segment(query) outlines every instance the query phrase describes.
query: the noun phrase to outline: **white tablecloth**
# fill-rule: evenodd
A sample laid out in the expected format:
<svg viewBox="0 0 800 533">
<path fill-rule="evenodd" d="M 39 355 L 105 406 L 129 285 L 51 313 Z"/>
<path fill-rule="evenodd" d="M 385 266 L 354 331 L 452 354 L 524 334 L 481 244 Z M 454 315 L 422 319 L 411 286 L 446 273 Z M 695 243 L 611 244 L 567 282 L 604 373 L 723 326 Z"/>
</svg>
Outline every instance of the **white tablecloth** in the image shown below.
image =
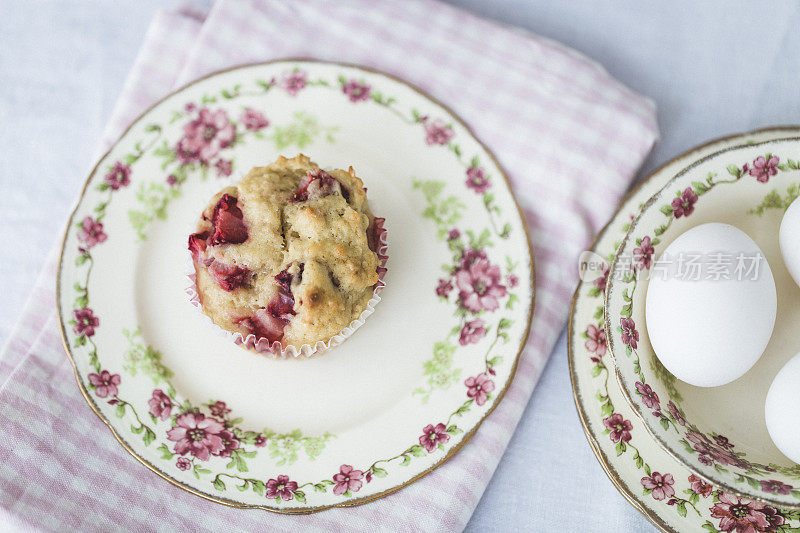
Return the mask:
<svg viewBox="0 0 800 533">
<path fill-rule="evenodd" d="M 4 244 L 0 252 L 0 345 L 7 338 L 47 252 L 59 235 L 74 197 L 93 163 L 94 149 L 154 11 L 176 2 L 153 0 L 73 1 L 65 0 L 0 0 L 0 183 L 0 226 Z M 644 173 L 691 146 L 721 135 L 777 124 L 800 124 L 800 41 L 798 4 L 790 0 L 772 1 L 768 8 L 748 2 L 705 3 L 683 0 L 667 4 L 577 0 L 556 3 L 545 0 L 450 0 L 456 4 L 490 18 L 520 26 L 573 47 L 604 64 L 611 74 L 633 89 L 657 101 L 662 140 L 645 166 Z M 563 338 L 556 348 L 505 455 L 467 529 L 472 530 L 594 531 L 651 531 L 653 527 L 618 494 L 597 463 L 586 442 L 574 408 L 567 372 L 565 344 Z"/>
</svg>

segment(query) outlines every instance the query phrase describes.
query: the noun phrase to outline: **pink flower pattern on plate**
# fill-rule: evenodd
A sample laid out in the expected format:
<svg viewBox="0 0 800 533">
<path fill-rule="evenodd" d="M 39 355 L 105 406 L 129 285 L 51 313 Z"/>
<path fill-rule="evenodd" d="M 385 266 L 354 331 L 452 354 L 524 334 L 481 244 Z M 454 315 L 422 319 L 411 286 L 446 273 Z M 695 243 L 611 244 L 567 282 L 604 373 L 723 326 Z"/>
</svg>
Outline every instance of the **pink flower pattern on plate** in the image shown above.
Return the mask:
<svg viewBox="0 0 800 533">
<path fill-rule="evenodd" d="M 440 279 L 437 286 L 435 291 L 437 296 L 443 297 L 444 298 L 448 298 L 449 294 L 453 289 L 453 285 L 451 281 L 447 279 Z"/>
<path fill-rule="evenodd" d="M 131 167 L 119 161 L 114 163 L 113 167 L 104 177 L 104 181 L 109 187 L 111 189 L 115 191 L 130 184 Z"/>
<path fill-rule="evenodd" d="M 698 195 L 694 193 L 691 187 L 687 187 L 681 194 L 680 196 L 673 199 L 671 203 L 673 210 L 673 215 L 676 220 L 684 216 L 688 217 L 694 212 L 694 205 L 698 199 Z"/>
<path fill-rule="evenodd" d="M 775 480 L 762 480 L 760 483 L 762 491 L 769 493 L 785 495 L 789 494 L 793 487 L 792 485 L 785 484 L 779 481 Z"/>
<path fill-rule="evenodd" d="M 219 418 L 224 418 L 225 415 L 231 412 L 231 409 L 227 407 L 226 403 L 222 401 L 217 401 L 214 403 L 209 405 L 209 410 L 212 415 Z"/>
<path fill-rule="evenodd" d="M 222 430 L 219 434 L 223 447 L 218 454 L 221 457 L 230 457 L 232 452 L 240 447 L 240 441 L 236 437 L 232 430 L 226 428 Z"/>
<path fill-rule="evenodd" d="M 711 466 L 715 463 L 714 462 L 708 455 L 704 454 L 700 454 L 698 457 L 698 462 L 707 466 Z"/>
<path fill-rule="evenodd" d="M 598 327 L 590 323 L 586 331 L 587 339 L 585 343 L 585 348 L 590 352 L 594 353 L 598 358 L 602 358 L 607 352 L 606 335 L 604 329 Z"/>
<path fill-rule="evenodd" d="M 674 483 L 674 480 L 672 475 L 668 473 L 662 475 L 658 472 L 652 472 L 651 476 L 642 478 L 641 482 L 644 488 L 651 491 L 653 498 L 660 501 L 666 498 L 674 496 L 675 492 L 673 487 Z"/>
<path fill-rule="evenodd" d="M 175 442 L 174 449 L 175 453 L 182 455 L 190 454 L 198 459 L 205 461 L 213 454 L 219 454 L 225 447 L 222 439 L 219 434 L 223 431 L 224 427 L 222 423 L 201 413 L 189 412 L 178 416 L 175 425 L 167 431 L 167 439 Z"/>
<path fill-rule="evenodd" d="M 468 389 L 467 394 L 468 398 L 474 398 L 476 404 L 480 406 L 486 402 L 488 398 L 488 394 L 492 392 L 495 388 L 495 384 L 486 373 L 481 373 L 476 376 L 467 378 L 465 384 Z"/>
<path fill-rule="evenodd" d="M 233 165 L 232 161 L 220 158 L 215 162 L 214 166 L 217 172 L 217 177 L 226 177 L 231 175 L 232 171 Z"/>
<path fill-rule="evenodd" d="M 749 174 L 757 179 L 756 180 L 762 183 L 767 183 L 772 176 L 776 175 L 778 171 L 779 157 L 772 155 L 768 159 L 764 156 L 760 156 L 755 159 L 752 164 L 752 168 L 749 169 Z"/>
<path fill-rule="evenodd" d="M 103 370 L 99 373 L 89 373 L 88 378 L 90 383 L 94 388 L 95 393 L 99 398 L 113 397 L 118 394 L 118 387 L 121 382 L 121 378 L 119 374 L 112 374 L 107 370 Z"/>
<path fill-rule="evenodd" d="M 78 335 L 84 335 L 87 337 L 92 337 L 95 333 L 95 328 L 99 326 L 99 318 L 95 316 L 92 309 L 88 308 L 81 309 L 77 309 L 73 310 L 73 317 L 76 323 L 73 327 L 73 331 Z"/>
<path fill-rule="evenodd" d="M 242 113 L 239 120 L 246 129 L 252 131 L 257 131 L 268 127 L 270 123 L 268 119 L 260 112 L 252 108 L 247 107 Z"/>
<path fill-rule="evenodd" d="M 279 498 L 284 501 L 288 501 L 294 499 L 294 492 L 298 490 L 298 485 L 295 481 L 291 481 L 288 475 L 280 475 L 275 479 L 269 479 L 266 484 L 266 498 Z"/>
<path fill-rule="evenodd" d="M 648 407 L 655 410 L 660 410 L 660 401 L 658 396 L 656 392 L 652 390 L 651 386 L 637 381 L 635 384 L 636 391 L 641 395 L 643 403 Z"/>
<path fill-rule="evenodd" d="M 765 506 L 761 511 L 765 516 L 769 525 L 765 532 L 779 531 L 780 526 L 786 525 L 786 517 L 777 509 L 771 506 Z"/>
<path fill-rule="evenodd" d="M 363 485 L 362 479 L 363 471 L 354 469 L 351 465 L 342 464 L 340 468 L 340 472 L 333 475 L 333 481 L 336 482 L 332 492 L 337 495 L 342 495 L 348 491 L 353 492 L 357 492 Z"/>
<path fill-rule="evenodd" d="M 176 462 L 176 467 L 180 470 L 184 471 L 188 470 L 191 466 L 191 464 L 190 460 L 185 457 L 179 457 Z"/>
<path fill-rule="evenodd" d="M 703 497 L 707 497 L 711 495 L 713 491 L 713 487 L 711 484 L 705 483 L 702 479 L 692 473 L 688 478 L 690 485 L 691 490 Z"/>
<path fill-rule="evenodd" d="M 445 145 L 453 138 L 455 134 L 452 128 L 441 119 L 436 119 L 432 121 L 425 121 L 426 143 L 429 145 Z"/>
<path fill-rule="evenodd" d="M 487 259 L 480 258 L 467 267 L 463 267 L 455 273 L 455 279 L 456 285 L 459 290 L 459 300 L 462 307 L 474 313 L 484 310 L 493 311 L 499 308 L 499 299 L 507 294 L 506 287 L 501 284 L 501 273 L 499 267 L 490 263 Z"/>
<path fill-rule="evenodd" d="M 594 287 L 600 290 L 601 294 L 605 294 L 606 286 L 610 272 L 610 266 L 604 263 L 602 271 L 600 276 L 593 281 Z"/>
<path fill-rule="evenodd" d="M 639 246 L 633 250 L 633 257 L 639 267 L 643 269 L 649 269 L 652 264 L 652 258 L 655 250 L 650 237 L 646 236 L 641 239 Z"/>
<path fill-rule="evenodd" d="M 479 342 L 486 334 L 486 323 L 481 319 L 476 319 L 466 323 L 463 327 L 460 334 L 459 343 L 463 346 L 470 344 Z"/>
<path fill-rule="evenodd" d="M 350 101 L 354 103 L 368 101 L 370 97 L 371 87 L 367 84 L 358 81 L 353 78 L 342 85 L 342 92 L 349 97 Z"/>
<path fill-rule="evenodd" d="M 730 494 L 723 492 L 719 495 L 719 500 L 711 509 L 711 516 L 720 520 L 719 529 L 726 532 L 751 533 L 773 530 L 772 526 L 782 525 L 784 521 L 782 516 L 776 514 L 774 509 L 767 510 L 767 506 L 762 503 L 740 498 Z M 773 517 L 773 523 L 769 521 L 768 516 Z"/>
<path fill-rule="evenodd" d="M 487 256 L 485 252 L 481 250 L 477 250 L 470 248 L 463 251 L 461 259 L 459 265 L 459 269 L 466 269 L 471 266 L 477 261 L 481 259 L 487 259 Z"/>
<path fill-rule="evenodd" d="M 172 402 L 169 396 L 160 389 L 155 389 L 150 400 L 148 400 L 149 410 L 151 415 L 164 421 L 168 419 L 170 416 L 172 408 Z"/>
<path fill-rule="evenodd" d="M 613 413 L 611 416 L 603 419 L 603 423 L 610 432 L 609 436 L 612 442 L 618 443 L 620 441 L 628 443 L 631 439 L 632 424 L 629 420 L 625 420 L 621 414 L 617 413 Z"/>
<path fill-rule="evenodd" d="M 444 444 L 449 441 L 450 437 L 446 432 L 446 427 L 442 422 L 435 425 L 429 424 L 423 428 L 423 433 L 419 438 L 419 443 L 430 453 L 434 451 L 438 444 Z"/>
<path fill-rule="evenodd" d="M 293 71 L 288 71 L 284 73 L 280 83 L 280 85 L 290 96 L 296 96 L 300 91 L 306 87 L 307 83 L 307 73 L 302 70 L 296 69 Z"/>
<path fill-rule="evenodd" d="M 218 155 L 221 150 L 228 147 L 234 142 L 236 135 L 235 125 L 231 123 L 225 110 L 221 109 L 212 111 L 207 108 L 201 108 L 198 113 L 197 117 L 184 126 L 184 135 L 177 144 L 176 149 L 178 159 L 184 164 L 202 163 L 207 165 Z"/>
<path fill-rule="evenodd" d="M 80 230 L 77 234 L 78 240 L 83 243 L 87 249 L 95 246 L 105 241 L 107 237 L 103 230 L 103 224 L 89 216 L 86 216 L 80 224 Z"/>
<path fill-rule="evenodd" d="M 674 419 L 675 419 L 676 423 L 682 426 L 685 426 L 686 422 L 685 418 L 684 418 L 683 414 L 674 402 L 670 400 L 667 405 L 667 409 Z"/>
<path fill-rule="evenodd" d="M 728 438 L 722 435 L 713 435 L 714 442 L 722 448 L 727 449 L 733 449 L 734 445 L 730 442 Z"/>
<path fill-rule="evenodd" d="M 630 318 L 623 318 L 620 319 L 620 323 L 622 330 L 622 334 L 621 338 L 623 343 L 629 346 L 633 349 L 637 349 L 639 336 L 634 320 Z"/>
<path fill-rule="evenodd" d="M 465 182 L 467 186 L 478 194 L 483 194 L 490 187 L 490 183 L 486 176 L 483 167 L 477 167 L 473 166 L 467 169 L 466 174 L 467 178 Z"/>
<path fill-rule="evenodd" d="M 736 466 L 740 468 L 746 468 L 750 466 L 730 449 L 720 446 L 710 439 L 704 434 L 691 428 L 686 434 L 686 439 L 699 454 L 698 461 L 709 466 L 716 462 L 725 465 Z"/>
</svg>

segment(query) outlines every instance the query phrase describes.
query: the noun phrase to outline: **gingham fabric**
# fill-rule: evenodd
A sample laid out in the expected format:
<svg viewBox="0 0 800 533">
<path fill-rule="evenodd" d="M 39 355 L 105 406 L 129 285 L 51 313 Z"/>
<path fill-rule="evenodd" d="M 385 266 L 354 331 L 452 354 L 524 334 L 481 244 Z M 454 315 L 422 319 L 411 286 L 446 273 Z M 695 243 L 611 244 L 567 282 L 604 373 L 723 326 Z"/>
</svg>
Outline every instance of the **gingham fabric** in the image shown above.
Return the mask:
<svg viewBox="0 0 800 533">
<path fill-rule="evenodd" d="M 370 504 L 304 516 L 287 516 L 225 507 L 191 495 L 154 475 L 124 451 L 82 398 L 61 344 L 54 302 L 55 249 L 0 357 L 0 524 L 31 529 L 101 531 L 123 530 L 248 531 L 346 530 L 443 531 L 462 530 L 476 506 L 501 457 L 567 317 L 570 296 L 577 279 L 577 257 L 611 213 L 657 137 L 654 104 L 618 83 L 598 64 L 556 43 L 478 18 L 449 6 L 429 1 L 386 2 L 306 0 L 290 2 L 218 0 L 208 14 L 186 11 L 159 13 L 154 20 L 101 144 L 103 150 L 137 114 L 170 90 L 201 75 L 237 64 L 290 57 L 306 57 L 362 64 L 397 75 L 443 101 L 465 119 L 505 167 L 530 224 L 536 259 L 536 307 L 530 338 L 507 396 L 466 446 L 448 463 L 401 491 Z"/>
</svg>

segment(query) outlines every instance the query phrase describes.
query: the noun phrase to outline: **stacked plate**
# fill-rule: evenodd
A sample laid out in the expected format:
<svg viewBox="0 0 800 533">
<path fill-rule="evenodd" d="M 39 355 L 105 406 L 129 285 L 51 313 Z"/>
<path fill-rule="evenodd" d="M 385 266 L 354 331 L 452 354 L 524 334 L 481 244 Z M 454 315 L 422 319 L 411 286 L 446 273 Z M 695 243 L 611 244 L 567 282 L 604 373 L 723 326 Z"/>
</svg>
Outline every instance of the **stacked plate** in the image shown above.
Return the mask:
<svg viewBox="0 0 800 533">
<path fill-rule="evenodd" d="M 764 402 L 770 383 L 780 368 L 797 352 L 796 336 L 800 322 L 800 291 L 781 261 L 777 236 L 781 220 L 800 183 L 800 128 L 774 128 L 716 140 L 677 157 L 644 180 L 627 198 L 594 244 L 593 253 L 584 255 L 582 279 L 575 293 L 569 327 L 569 362 L 575 400 L 584 429 L 598 459 L 621 494 L 664 531 L 793 531 L 800 526 L 800 466 L 786 458 L 773 444 L 765 427 Z M 643 321 L 647 283 L 636 276 L 625 275 L 626 263 L 622 258 L 641 255 L 643 240 L 654 260 L 683 232 L 706 222 L 730 223 L 754 238 L 772 268 L 779 297 L 777 319 L 772 340 L 756 365 L 746 375 L 727 385 L 710 388 L 693 387 L 676 379 L 658 362 Z M 762 179 L 748 171 L 763 160 L 776 168 Z M 679 205 L 688 202 L 691 209 L 680 211 L 674 207 L 676 197 Z"/>
</svg>

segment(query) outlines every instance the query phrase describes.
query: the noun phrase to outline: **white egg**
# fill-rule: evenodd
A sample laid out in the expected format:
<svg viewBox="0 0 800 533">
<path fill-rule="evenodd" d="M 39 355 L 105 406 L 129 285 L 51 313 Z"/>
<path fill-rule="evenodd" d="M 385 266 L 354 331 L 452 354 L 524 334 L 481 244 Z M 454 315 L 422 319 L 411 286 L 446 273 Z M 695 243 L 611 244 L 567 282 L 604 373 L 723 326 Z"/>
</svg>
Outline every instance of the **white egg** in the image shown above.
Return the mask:
<svg viewBox="0 0 800 533">
<path fill-rule="evenodd" d="M 766 424 L 770 436 L 777 448 L 792 461 L 800 464 L 800 411 L 798 407 L 800 403 L 800 354 L 797 354 L 787 363 L 778 372 L 771 385 L 766 398 L 765 409 Z"/>
<path fill-rule="evenodd" d="M 765 257 L 756 243 L 742 231 L 728 224 L 708 223 L 689 229 L 670 244 L 652 268 L 645 305 L 646 328 L 655 353 L 663 365 L 677 378 L 695 386 L 708 387 L 724 385 L 744 375 L 762 355 L 772 335 L 777 311 L 777 296 L 773 275 Z"/>
<path fill-rule="evenodd" d="M 780 229 L 779 236 L 780 247 L 786 267 L 796 282 L 800 285 L 800 197 L 790 205 L 783 218 Z"/>
</svg>

